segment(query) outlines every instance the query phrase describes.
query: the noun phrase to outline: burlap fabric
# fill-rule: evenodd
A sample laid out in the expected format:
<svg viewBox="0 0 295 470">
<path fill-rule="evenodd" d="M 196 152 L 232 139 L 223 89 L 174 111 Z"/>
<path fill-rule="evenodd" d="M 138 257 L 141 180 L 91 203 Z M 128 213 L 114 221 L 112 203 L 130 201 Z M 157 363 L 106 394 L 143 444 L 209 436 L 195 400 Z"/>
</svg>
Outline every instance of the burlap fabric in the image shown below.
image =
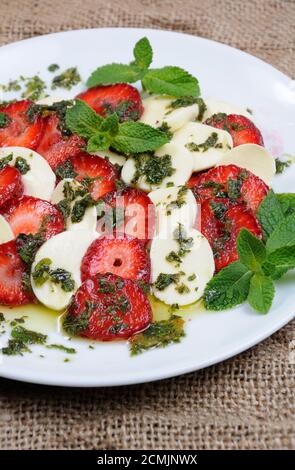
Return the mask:
<svg viewBox="0 0 295 470">
<path fill-rule="evenodd" d="M 222 364 L 196 373 L 157 383 L 113 389 L 82 390 L 50 388 L 0 380 L 0 449 L 237 449 L 260 449 L 295 448 L 294 381 L 295 366 L 289 362 L 289 342 L 295 339 L 295 321 L 258 346 Z M 247 51 L 273 64 L 295 79 L 295 0 L 117 0 L 113 1 L 89 0 L 1 0 L 0 42 L 3 44 L 41 34 L 72 29 L 105 26 L 145 27 L 178 30 L 223 42 Z"/>
</svg>

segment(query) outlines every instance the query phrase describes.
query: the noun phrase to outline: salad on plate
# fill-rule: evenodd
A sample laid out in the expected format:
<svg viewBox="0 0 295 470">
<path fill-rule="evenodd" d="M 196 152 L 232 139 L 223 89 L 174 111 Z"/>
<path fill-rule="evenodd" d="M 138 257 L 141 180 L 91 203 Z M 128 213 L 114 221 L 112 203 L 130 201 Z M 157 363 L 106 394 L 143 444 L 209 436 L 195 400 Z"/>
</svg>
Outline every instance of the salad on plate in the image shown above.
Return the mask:
<svg viewBox="0 0 295 470">
<path fill-rule="evenodd" d="M 24 90 L 20 98 L 0 103 L 0 322 L 4 332 L 9 325 L 9 336 L 1 353 L 8 355 L 21 355 L 30 351 L 33 343 L 74 353 L 73 348 L 57 344 L 48 344 L 48 336 L 25 327 L 25 315 L 9 321 L 11 312 L 18 315 L 25 305 L 39 310 L 40 319 L 45 312 L 58 315 L 61 338 L 81 337 L 91 341 L 127 340 L 133 354 L 181 340 L 185 333 L 185 313 L 201 310 L 227 310 L 247 301 L 258 314 L 265 314 L 270 310 L 275 293 L 275 282 L 295 266 L 295 193 L 274 194 L 270 184 L 276 172 L 281 172 L 292 162 L 275 159 L 266 148 L 252 110 L 220 101 L 202 98 L 198 80 L 178 66 L 151 67 L 153 52 L 149 41 L 145 36 L 135 44 L 133 60 L 128 64 L 114 63 L 98 67 L 86 81 L 87 89 L 71 99 L 47 94 L 46 87 L 38 76 L 13 80 L 2 88 L 3 92 Z M 48 69 L 54 75 L 51 89 L 70 89 L 82 79 L 74 66 L 59 74 L 59 65 L 53 63 Z M 142 92 L 134 86 L 140 81 Z"/>
</svg>

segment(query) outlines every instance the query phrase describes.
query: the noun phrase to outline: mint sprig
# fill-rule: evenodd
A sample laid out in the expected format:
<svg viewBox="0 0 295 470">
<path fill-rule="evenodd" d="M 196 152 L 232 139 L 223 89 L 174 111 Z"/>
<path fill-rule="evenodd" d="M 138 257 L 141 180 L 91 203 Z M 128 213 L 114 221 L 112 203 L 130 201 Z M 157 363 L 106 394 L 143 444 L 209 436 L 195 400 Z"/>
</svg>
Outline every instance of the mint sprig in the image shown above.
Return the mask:
<svg viewBox="0 0 295 470">
<path fill-rule="evenodd" d="M 111 147 L 119 152 L 127 155 L 131 153 L 139 153 L 152 151 L 169 142 L 169 140 L 166 133 L 160 130 L 140 122 L 129 121 L 120 123 L 116 112 L 105 119 L 98 115 L 83 101 L 77 100 L 73 106 L 67 109 L 66 116 L 66 125 L 73 133 L 79 135 L 87 140 L 87 152 L 92 153 L 102 150 L 107 150 Z"/>
<path fill-rule="evenodd" d="M 123 83 L 134 83 L 141 80 L 143 88 L 150 93 L 167 94 L 177 97 L 188 96 L 196 97 L 200 95 L 200 90 L 198 80 L 182 68 L 174 66 L 166 66 L 162 68 L 154 69 L 150 69 L 153 57 L 153 51 L 149 41 L 146 37 L 142 37 L 135 45 L 133 50 L 134 60 L 129 64 L 112 63 L 97 68 L 87 80 L 87 86 L 91 88 L 96 86 Z"/>
<path fill-rule="evenodd" d="M 230 264 L 210 280 L 206 287 L 204 294 L 204 301 L 207 309 L 216 311 L 231 308 L 247 300 L 251 307 L 261 313 L 266 314 L 271 307 L 275 294 L 274 280 L 281 278 L 288 270 L 295 269 L 295 210 L 293 213 L 293 198 L 288 195 L 275 195 L 271 190 L 258 208 L 258 216 L 264 232 L 264 242 L 256 237 L 245 228 L 241 230 L 237 239 L 237 248 L 239 260 Z M 283 205 L 288 199 L 288 210 L 284 210 Z"/>
</svg>

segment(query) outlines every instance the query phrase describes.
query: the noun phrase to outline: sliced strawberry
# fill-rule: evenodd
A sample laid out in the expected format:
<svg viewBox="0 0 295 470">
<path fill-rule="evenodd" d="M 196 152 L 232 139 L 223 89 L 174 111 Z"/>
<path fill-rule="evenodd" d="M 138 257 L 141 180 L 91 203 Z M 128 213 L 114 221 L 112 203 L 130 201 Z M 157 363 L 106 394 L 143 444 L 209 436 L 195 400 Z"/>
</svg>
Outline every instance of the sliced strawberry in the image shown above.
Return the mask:
<svg viewBox="0 0 295 470">
<path fill-rule="evenodd" d="M 83 100 L 99 114 L 105 117 L 115 112 L 118 114 L 120 121 L 130 120 L 136 120 L 140 118 L 143 112 L 141 97 L 137 89 L 129 84 L 118 84 L 106 86 L 98 86 L 90 89 L 78 95 L 77 98 Z"/>
<path fill-rule="evenodd" d="M 199 180 L 201 175 L 204 174 L 203 172 L 201 173 L 193 173 L 188 181 L 187 180 L 186 186 L 187 186 L 192 189 L 193 189 L 196 184 L 197 184 Z"/>
<path fill-rule="evenodd" d="M 40 199 L 28 196 L 23 196 L 20 200 L 16 201 L 14 205 L 10 207 L 8 211 L 4 215 L 10 226 L 16 238 L 20 233 L 27 234 L 35 234 L 40 233 L 44 239 L 48 239 L 64 230 L 64 223 L 63 218 L 59 210 L 55 206 L 48 202 Z"/>
<path fill-rule="evenodd" d="M 234 165 L 222 165 L 211 169 L 207 172 L 200 175 L 198 179 L 196 176 L 195 184 L 193 188 L 194 193 L 199 200 L 203 200 L 214 197 L 228 197 L 236 202 L 244 202 L 249 210 L 250 208 L 255 214 L 258 207 L 268 191 L 268 186 L 258 177 L 249 172 L 248 170 L 242 169 Z"/>
<path fill-rule="evenodd" d="M 202 203 L 201 210 L 201 230 L 203 234 L 208 240 L 214 252 L 216 272 L 220 270 L 229 264 L 238 259 L 238 255 L 236 245 L 236 241 L 239 233 L 242 228 L 246 228 L 259 238 L 263 236 L 259 225 L 256 219 L 253 215 L 251 211 L 247 210 L 244 205 L 239 204 L 232 206 L 233 202 L 228 199 L 216 198 L 208 199 Z"/>
<path fill-rule="evenodd" d="M 93 199 L 97 200 L 108 192 L 113 191 L 116 187 L 116 180 L 118 177 L 118 172 L 114 166 L 107 160 L 97 156 L 88 154 L 84 152 L 79 154 L 70 159 L 74 171 L 77 175 L 76 179 L 80 181 L 87 179 L 93 180 L 88 186 Z"/>
<path fill-rule="evenodd" d="M 263 138 L 259 130 L 251 120 L 246 117 L 242 115 L 232 114 L 228 115 L 224 113 L 219 113 L 214 115 L 205 121 L 205 124 L 221 129 L 228 131 L 230 133 L 233 140 L 233 146 L 235 147 L 244 144 L 251 143 L 260 145 L 264 146 Z"/>
<path fill-rule="evenodd" d="M 33 295 L 25 286 L 25 281 L 30 277 L 26 270 L 26 266 L 19 256 L 17 251 L 15 239 L 6 243 L 0 245 L 0 304 L 4 305 L 13 306 L 22 305 L 28 303 L 33 300 Z"/>
<path fill-rule="evenodd" d="M 43 133 L 44 128 L 44 124 L 43 120 L 40 116 L 36 116 L 32 119 L 29 118 L 28 112 L 33 102 L 29 100 L 23 100 L 0 106 L 0 112 L 7 115 L 7 125 L 1 128 L 0 129 L 0 147 L 13 146 L 17 146 L 26 147 L 35 150 L 39 143 Z"/>
<path fill-rule="evenodd" d="M 127 187 L 122 190 L 114 191 L 107 194 L 104 198 L 104 204 L 101 210 L 104 215 L 98 222 L 98 231 L 101 233 L 108 232 L 125 233 L 146 242 L 153 237 L 155 225 L 155 207 L 147 194 L 140 190 L 129 187 Z"/>
<path fill-rule="evenodd" d="M 138 332 L 147 328 L 152 320 L 152 312 L 150 304 L 147 297 L 140 286 L 135 282 L 131 280 L 127 280 L 113 274 L 99 274 L 85 281 L 78 290 L 68 308 L 63 324 L 64 328 L 69 334 L 82 336 L 94 340 L 109 341 L 117 339 L 126 339 Z"/>
<path fill-rule="evenodd" d="M 150 280 L 150 260 L 142 242 L 136 238 L 122 234 L 113 239 L 106 236 L 100 237 L 91 244 L 83 258 L 81 265 L 81 275 L 82 281 L 98 273 L 113 273 L 125 279 L 131 279 L 148 283 Z"/>
<path fill-rule="evenodd" d="M 4 204 L 9 204 L 12 199 L 18 198 L 22 195 L 23 191 L 23 185 L 21 177 L 21 173 L 15 168 L 10 166 L 5 166 L 0 172 L 0 207 L 3 207 Z"/>
<path fill-rule="evenodd" d="M 50 166 L 54 169 L 68 159 L 80 153 L 87 143 L 80 137 L 75 135 L 63 136 L 59 126 L 60 122 L 59 118 L 56 114 L 52 114 L 45 119 L 45 127 L 43 136 L 36 151 L 41 154 L 48 162 Z"/>
</svg>

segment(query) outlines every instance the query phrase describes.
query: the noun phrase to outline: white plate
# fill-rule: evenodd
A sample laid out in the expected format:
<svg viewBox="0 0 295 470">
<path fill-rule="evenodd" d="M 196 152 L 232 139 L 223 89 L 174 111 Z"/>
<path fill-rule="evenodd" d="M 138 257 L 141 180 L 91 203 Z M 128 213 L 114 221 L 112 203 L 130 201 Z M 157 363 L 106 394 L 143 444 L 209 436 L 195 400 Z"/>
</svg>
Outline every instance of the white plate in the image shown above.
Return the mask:
<svg viewBox="0 0 295 470">
<path fill-rule="evenodd" d="M 42 76 L 48 79 L 53 75 L 46 71 L 49 64 L 58 63 L 63 68 L 77 65 L 84 80 L 99 65 L 115 61 L 128 63 L 131 58 L 133 45 L 142 36 L 147 35 L 154 48 L 154 66 L 175 65 L 183 67 L 199 78 L 203 96 L 210 97 L 251 108 L 255 111 L 254 118 L 262 130 L 268 149 L 276 155 L 286 152 L 295 154 L 295 86 L 289 78 L 262 61 L 245 53 L 222 44 L 192 36 L 171 32 L 140 29 L 125 29 L 118 28 L 74 31 L 43 36 L 8 45 L 0 49 L 0 63 L 4 65 L 1 69 L 0 82 L 4 83 L 20 75 L 29 76 L 40 71 Z M 86 343 L 72 340 L 71 345 L 80 351 L 68 363 L 63 362 L 59 351 L 47 351 L 44 359 L 39 358 L 42 348 L 34 347 L 34 353 L 18 357 L 5 357 L 0 366 L 0 376 L 37 383 L 70 386 L 106 386 L 138 383 L 170 377 L 199 369 L 221 361 L 243 351 L 259 342 L 279 329 L 294 317 L 295 303 L 294 274 L 292 273 L 277 284 L 275 301 L 270 313 L 264 316 L 252 311 L 245 305 L 226 312 L 215 313 L 207 312 L 194 316 L 186 325 L 186 338 L 179 344 L 162 349 L 152 350 L 134 358 L 130 357 L 127 346 L 123 343 L 99 344 L 91 351 Z M 295 165 L 280 176 L 275 178 L 274 189 L 278 191 L 295 191 Z M 50 340 L 61 343 L 57 334 L 52 333 Z M 68 97 L 80 90 L 78 86 Z M 46 330 L 46 326 L 40 323 L 40 329 Z"/>
</svg>

